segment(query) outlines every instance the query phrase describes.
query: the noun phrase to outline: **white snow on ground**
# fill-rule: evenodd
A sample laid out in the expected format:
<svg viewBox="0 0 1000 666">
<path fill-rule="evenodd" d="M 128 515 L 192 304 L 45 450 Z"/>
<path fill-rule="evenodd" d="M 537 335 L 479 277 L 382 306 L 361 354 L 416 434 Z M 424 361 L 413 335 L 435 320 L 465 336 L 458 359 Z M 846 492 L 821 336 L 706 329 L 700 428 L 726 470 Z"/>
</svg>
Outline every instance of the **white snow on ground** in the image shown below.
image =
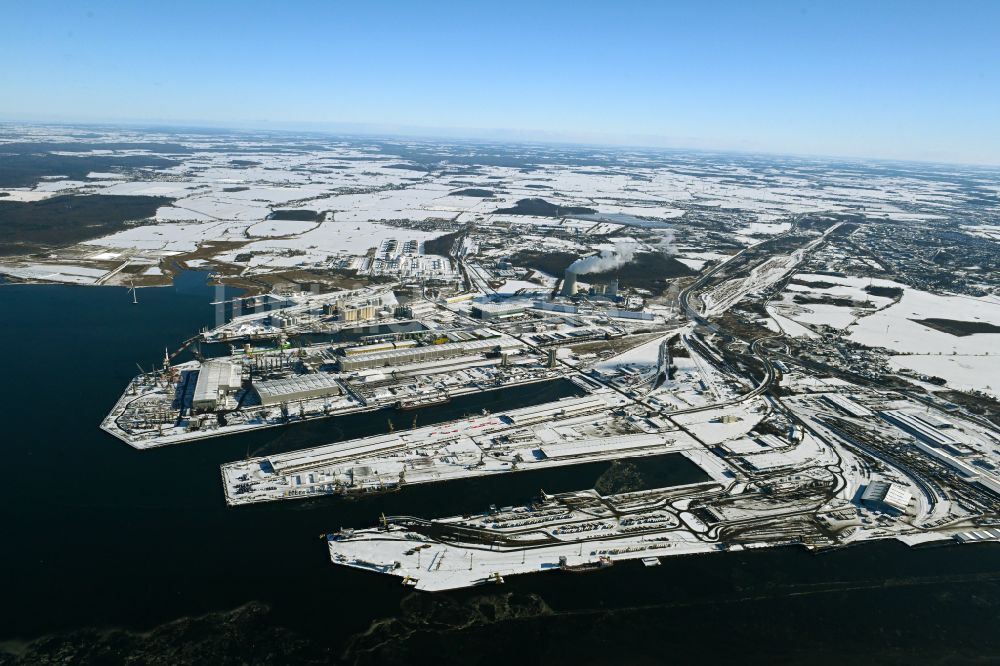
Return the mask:
<svg viewBox="0 0 1000 666">
<path fill-rule="evenodd" d="M 93 284 L 108 271 L 69 265 L 44 264 L 42 265 L 10 266 L 6 265 L 0 267 L 1 272 L 22 279 L 81 284 Z"/>
<path fill-rule="evenodd" d="M 106 181 L 121 180 L 125 180 L 128 178 L 124 175 L 119 173 L 105 172 L 91 172 L 86 175 L 89 180 L 101 180 Z"/>
<path fill-rule="evenodd" d="M 784 314 L 798 322 L 817 325 L 824 325 L 842 329 L 847 327 L 855 322 L 859 316 L 871 311 L 827 304 L 810 304 L 806 305 L 782 305 L 780 309 Z"/>
<path fill-rule="evenodd" d="M 163 206 L 158 209 L 154 218 L 160 222 L 170 222 L 213 221 L 213 218 L 205 214 L 173 206 Z"/>
<path fill-rule="evenodd" d="M 519 168 L 482 165 L 469 175 L 449 172 L 455 164 L 436 170 L 387 168 L 408 162 L 405 158 L 346 143 L 302 151 L 274 151 L 252 139 L 231 142 L 232 154 L 208 149 L 202 138 L 192 137 L 184 143 L 207 150 L 186 155 L 170 155 L 176 165 L 142 172 L 141 180 L 130 182 L 128 173 L 92 172 L 84 180 L 46 179 L 32 190 L 11 187 L 9 200 L 26 200 L 58 193 L 167 196 L 177 201 L 156 211 L 157 224 L 128 230 L 90 243 L 108 249 L 189 252 L 205 241 L 251 242 L 245 251 L 255 253 L 250 268 L 256 272 L 289 266 L 322 264 L 329 256 L 345 260 L 363 255 L 384 237 L 425 240 L 429 233 L 376 226 L 381 221 L 442 219 L 484 225 L 509 225 L 511 235 L 527 242 L 530 228 L 544 247 L 578 250 L 595 236 L 622 235 L 623 225 L 643 223 L 640 219 L 677 219 L 700 207 L 742 211 L 733 217 L 729 234 L 743 245 L 789 229 L 788 215 L 802 212 L 858 210 L 902 220 L 923 220 L 947 216 L 955 207 L 959 195 L 951 183 L 901 171 L 863 176 L 833 167 L 819 180 L 793 163 L 769 169 L 724 162 L 698 163 L 678 156 L 678 168 L 648 164 L 638 155 L 633 166 L 615 167 L 547 164 L 529 172 Z M 563 206 L 584 206 L 598 211 L 594 217 L 621 214 L 615 221 L 499 214 L 492 212 L 533 196 Z M 265 220 L 271 212 L 284 207 L 327 212 L 327 221 L 316 230 L 308 223 Z M 726 255 L 704 251 L 713 245 L 676 252 L 678 260 L 696 270 Z M 837 325 L 848 323 L 840 310 L 819 307 L 803 313 L 802 318 Z M 451 192 L 470 187 L 489 189 L 495 196 L 488 198 L 452 196 Z M 580 243 L 546 236 L 555 227 L 579 232 Z M 769 280 L 763 273 L 750 283 L 731 287 L 759 288 Z M 996 227 L 967 227 L 966 232 L 992 236 Z M 88 151 L 84 154 L 116 154 L 122 151 Z M 518 288 L 515 282 L 500 290 L 507 293 Z M 235 251 L 220 257 L 232 263 Z"/>
<path fill-rule="evenodd" d="M 68 190 L 73 190 L 93 185 L 93 183 L 83 181 L 63 180 L 46 180 L 37 184 L 35 188 L 35 192 L 51 192 L 55 194 L 61 192 Z"/>
<path fill-rule="evenodd" d="M 769 311 L 784 318 L 792 320 L 797 323 L 788 327 L 790 335 L 799 335 L 802 331 L 792 332 L 798 329 L 806 329 L 800 324 L 823 325 L 843 329 L 856 323 L 859 319 L 876 314 L 878 310 L 892 304 L 892 298 L 871 295 L 864 290 L 866 286 L 894 287 L 906 290 L 906 285 L 888 280 L 863 278 L 851 276 L 834 276 L 806 273 L 797 273 L 792 277 L 799 282 L 808 282 L 816 286 L 808 286 L 800 284 L 789 284 L 780 298 L 771 301 Z M 847 298 L 859 304 L 866 304 L 870 307 L 852 307 L 821 303 L 796 303 L 793 298 L 797 294 L 815 297 Z M 825 283 L 833 286 L 819 286 Z"/>
<path fill-rule="evenodd" d="M 109 261 L 117 259 L 121 256 L 121 252 L 100 252 L 95 254 L 88 257 L 88 259 L 99 261 Z"/>
<path fill-rule="evenodd" d="M 682 257 L 691 260 L 699 260 L 705 263 L 715 261 L 724 260 L 730 258 L 730 255 L 717 252 L 705 251 L 689 251 L 685 250 L 680 252 L 675 258 L 679 259 Z"/>
<path fill-rule="evenodd" d="M 939 377 L 945 379 L 950 387 L 965 390 L 976 389 L 1000 398 L 1000 339 L 994 346 L 995 353 L 988 356 L 982 355 L 973 356 L 959 355 L 898 355 L 890 358 L 890 365 L 897 369 L 904 368 L 926 375 Z"/>
<path fill-rule="evenodd" d="M 55 196 L 56 192 L 48 191 L 36 191 L 18 188 L 12 189 L 4 189 L 0 188 L 0 202 L 29 202 L 40 201 Z"/>
<path fill-rule="evenodd" d="M 522 289 L 528 292 L 537 292 L 541 294 L 547 294 L 552 290 L 548 287 L 524 280 L 516 280 L 512 279 L 506 281 L 505 284 L 496 290 L 499 293 L 512 294 Z"/>
<path fill-rule="evenodd" d="M 792 276 L 797 280 L 809 282 L 828 282 L 848 287 L 852 287 L 859 291 L 849 292 L 837 292 L 838 287 L 829 288 L 831 293 L 852 293 L 860 298 L 863 294 L 867 298 L 875 298 L 862 291 L 865 286 L 873 286 L 907 288 L 906 285 L 892 280 L 844 275 L 833 276 L 821 274 L 801 272 Z"/>
<path fill-rule="evenodd" d="M 266 204 L 253 204 L 248 202 L 224 200 L 215 197 L 205 196 L 180 199 L 174 203 L 174 207 L 182 209 L 217 220 L 228 220 L 255 221 L 264 219 L 271 211 Z"/>
<path fill-rule="evenodd" d="M 747 434 L 768 412 L 766 403 L 761 399 L 756 399 L 747 403 L 716 409 L 670 416 L 672 420 L 684 426 L 700 440 L 709 446 Z"/>
<path fill-rule="evenodd" d="M 188 252 L 195 250 L 199 242 L 208 239 L 223 238 L 234 229 L 226 222 L 210 221 L 212 222 L 177 224 L 165 224 L 136 227 L 86 242 L 86 244 L 104 247 L 129 249 L 128 248 L 181 251 Z"/>
<path fill-rule="evenodd" d="M 718 285 L 703 295 L 705 305 L 704 314 L 709 315 L 720 314 L 736 303 L 749 293 L 763 289 L 778 281 L 805 257 L 805 251 L 801 249 L 795 251 L 788 255 L 776 255 L 755 266 L 746 277 L 730 279 Z"/>
<path fill-rule="evenodd" d="M 190 194 L 190 184 L 180 182 L 162 182 L 137 181 L 133 182 L 119 182 L 101 190 L 101 194 L 114 195 L 130 195 L 153 196 L 182 197 Z"/>
<path fill-rule="evenodd" d="M 618 355 L 606 359 L 595 365 L 596 369 L 613 369 L 626 364 L 653 366 L 657 365 L 659 357 L 659 351 L 661 343 L 681 329 L 677 329 L 667 332 L 664 336 L 656 338 L 648 342 L 628 350 Z"/>
<path fill-rule="evenodd" d="M 818 337 L 818 335 L 803 325 L 780 314 L 776 310 L 774 306 L 767 306 L 767 311 L 786 335 L 797 337 Z"/>
<path fill-rule="evenodd" d="M 365 221 L 346 222 L 340 221 L 319 224 L 309 223 L 314 228 L 293 238 L 261 240 L 250 243 L 238 250 L 223 253 L 217 256 L 223 261 L 233 263 L 238 254 L 251 253 L 255 255 L 249 265 L 254 267 L 271 266 L 292 266 L 326 261 L 328 257 L 336 255 L 363 255 L 371 248 L 379 248 L 385 239 L 397 239 L 401 245 L 408 240 L 424 241 L 440 236 L 441 232 L 428 232 L 396 227 Z M 290 251 L 294 252 L 293 256 L 280 256 Z"/>
<path fill-rule="evenodd" d="M 267 220 L 262 222 L 252 225 L 246 231 L 247 235 L 254 237 L 271 237 L 278 236 L 295 235 L 303 233 L 317 227 L 318 223 L 314 221 L 272 220 Z"/>
<path fill-rule="evenodd" d="M 984 238 L 1000 241 L 1000 226 L 992 225 L 970 225 L 966 226 L 961 226 L 963 230 L 970 234 Z"/>
<path fill-rule="evenodd" d="M 707 260 L 693 259 L 689 259 L 682 257 L 675 257 L 678 261 L 691 268 L 694 270 L 700 270 L 707 262 Z"/>
<path fill-rule="evenodd" d="M 1000 326 L 1000 304 L 988 297 L 978 298 L 962 296 L 942 296 L 908 288 L 899 303 L 862 320 L 850 330 L 850 339 L 872 347 L 883 346 L 898 352 L 924 354 L 973 354 L 1000 350 L 1000 334 L 976 334 L 965 336 L 958 336 L 932 329 L 910 320 L 915 319 L 938 318 L 962 321 L 980 321 Z"/>
<path fill-rule="evenodd" d="M 1000 388 L 1000 334 L 986 333 L 957 336 L 925 326 L 912 320 L 935 318 L 1000 325 L 1000 304 L 995 297 L 978 298 L 955 295 L 939 295 L 914 289 L 890 280 L 800 273 L 794 277 L 802 282 L 835 283 L 832 287 L 811 287 L 790 283 L 782 300 L 774 300 L 766 309 L 789 336 L 816 336 L 804 324 L 824 324 L 846 330 L 852 340 L 870 346 L 887 348 L 898 354 L 890 357 L 890 366 L 945 379 L 952 388 L 975 389 L 996 394 Z M 856 301 L 870 301 L 875 309 L 846 307 L 823 304 L 796 304 L 791 299 L 795 293 L 851 298 Z M 894 305 L 891 298 L 869 295 L 863 289 L 868 285 L 903 289 L 903 297 Z"/>
<path fill-rule="evenodd" d="M 785 232 L 791 229 L 791 222 L 771 223 L 752 222 L 738 231 L 739 234 L 746 235 L 760 235 L 764 234 L 771 235 Z"/>
</svg>

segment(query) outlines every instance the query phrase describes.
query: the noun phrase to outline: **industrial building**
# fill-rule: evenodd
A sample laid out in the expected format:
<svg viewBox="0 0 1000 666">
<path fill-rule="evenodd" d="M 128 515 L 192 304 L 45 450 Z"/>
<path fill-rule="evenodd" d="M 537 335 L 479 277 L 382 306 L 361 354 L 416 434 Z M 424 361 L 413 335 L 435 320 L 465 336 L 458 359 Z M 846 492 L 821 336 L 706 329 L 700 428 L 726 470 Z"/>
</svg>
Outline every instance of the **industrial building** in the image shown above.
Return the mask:
<svg viewBox="0 0 1000 666">
<path fill-rule="evenodd" d="M 611 318 L 638 319 L 639 320 L 651 321 L 655 319 L 655 315 L 651 312 L 643 310 L 628 310 L 616 308 L 610 308 L 604 311 L 603 311 L 605 315 Z"/>
<path fill-rule="evenodd" d="M 355 300 L 349 301 L 344 298 L 339 298 L 333 303 L 323 304 L 322 313 L 327 316 L 333 315 L 341 322 L 358 322 L 371 320 L 377 318 L 381 308 L 387 303 L 383 293 L 369 298 L 359 298 L 355 296 Z M 393 299 L 392 306 L 396 305 Z"/>
<path fill-rule="evenodd" d="M 274 314 L 268 317 L 271 326 L 278 328 L 285 328 L 296 325 L 300 322 L 300 318 L 297 316 L 285 313 L 287 314 Z"/>
<path fill-rule="evenodd" d="M 343 388 L 333 377 L 325 373 L 317 373 L 294 376 L 275 380 L 262 381 L 253 383 L 253 387 L 260 399 L 262 406 L 268 406 L 286 402 L 338 395 L 343 394 Z"/>
<path fill-rule="evenodd" d="M 579 307 L 572 305 L 563 303 L 540 301 L 534 301 L 532 305 L 532 309 L 538 309 L 542 310 L 562 313 L 575 314 L 579 312 Z"/>
<path fill-rule="evenodd" d="M 574 344 L 594 340 L 606 339 L 609 335 L 605 329 L 598 327 L 583 327 L 567 331 L 557 331 L 538 333 L 529 336 L 533 344 L 542 347 L 561 345 Z"/>
<path fill-rule="evenodd" d="M 604 296 L 612 300 L 617 298 L 619 286 L 616 278 L 611 283 L 594 285 L 590 287 L 589 294 L 596 296 Z"/>
<path fill-rule="evenodd" d="M 524 314 L 526 306 L 524 304 L 510 303 L 483 303 L 472 306 L 471 311 L 472 316 L 477 318 L 486 320 L 493 319 L 500 319 Z"/>
<path fill-rule="evenodd" d="M 606 451 L 612 445 L 615 450 L 624 452 L 665 447 L 669 440 L 658 434 L 638 433 L 640 434 L 620 435 L 613 438 L 592 438 L 570 441 L 556 441 L 543 443 L 538 449 L 538 455 L 544 458 L 551 459 L 569 458 L 596 455 Z"/>
<path fill-rule="evenodd" d="M 738 456 L 758 454 L 772 450 L 772 447 L 754 439 L 745 437 L 743 438 L 730 440 L 721 445 L 721 448 L 729 454 Z"/>
<path fill-rule="evenodd" d="M 348 347 L 344 349 L 345 356 L 356 356 L 416 347 L 417 341 L 410 339 L 403 340 L 380 342 L 371 344 Z"/>
<path fill-rule="evenodd" d="M 372 303 L 346 306 L 339 310 L 338 318 L 342 321 L 347 322 L 366 321 L 376 318 L 379 305 Z"/>
<path fill-rule="evenodd" d="M 822 401 L 852 417 L 861 418 L 869 417 L 873 415 L 870 410 L 842 395 L 837 393 L 829 393 L 821 396 Z"/>
<path fill-rule="evenodd" d="M 921 441 L 931 445 L 941 447 L 946 446 L 961 447 L 961 442 L 941 431 L 939 424 L 946 423 L 938 419 L 931 421 L 920 414 L 910 413 L 899 410 L 887 410 L 879 413 L 884 419 L 900 429 Z"/>
<path fill-rule="evenodd" d="M 889 508 L 904 514 L 913 499 L 912 494 L 901 485 L 881 480 L 873 480 L 866 488 L 861 497 L 862 502 Z"/>
<path fill-rule="evenodd" d="M 607 409 L 607 403 L 598 398 L 591 396 L 566 399 L 531 407 L 514 410 L 506 413 L 506 418 L 515 426 L 523 426 L 577 416 L 595 413 Z"/>
<path fill-rule="evenodd" d="M 192 407 L 194 411 L 211 411 L 216 409 L 220 401 L 224 400 L 226 396 L 237 391 L 242 386 L 242 368 L 237 364 L 223 360 L 210 360 L 203 363 L 199 371 L 192 401 Z"/>
<path fill-rule="evenodd" d="M 795 465 L 794 460 L 789 458 L 786 454 L 769 450 L 765 450 L 765 452 L 743 457 L 742 460 L 745 464 L 746 468 L 752 470 L 759 472 L 766 472 L 778 469 L 786 468 Z"/>
<path fill-rule="evenodd" d="M 496 338 L 492 339 L 476 339 L 465 342 L 457 342 L 400 349 L 348 356 L 338 359 L 340 370 L 346 372 L 391 366 L 404 365 L 464 356 L 474 356 L 518 346 L 517 342 L 508 338 Z"/>
</svg>

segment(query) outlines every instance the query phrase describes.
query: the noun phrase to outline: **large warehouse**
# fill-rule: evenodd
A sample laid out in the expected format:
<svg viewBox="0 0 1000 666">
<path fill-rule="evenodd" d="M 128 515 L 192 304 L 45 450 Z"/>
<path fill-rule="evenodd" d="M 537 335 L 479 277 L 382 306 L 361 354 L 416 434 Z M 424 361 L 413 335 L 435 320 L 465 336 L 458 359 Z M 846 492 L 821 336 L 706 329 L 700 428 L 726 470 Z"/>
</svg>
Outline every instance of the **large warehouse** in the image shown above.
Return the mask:
<svg viewBox="0 0 1000 666">
<path fill-rule="evenodd" d="M 906 512 L 913 499 L 912 494 L 902 485 L 882 480 L 873 480 L 866 488 L 861 497 L 863 502 L 888 508 L 902 513 Z"/>
<path fill-rule="evenodd" d="M 471 309 L 471 315 L 477 318 L 486 320 L 491 319 L 502 319 L 520 315 L 524 313 L 527 307 L 526 303 L 508 302 L 503 303 L 483 303 L 473 305 Z"/>
<path fill-rule="evenodd" d="M 950 425 L 938 419 L 930 420 L 919 413 L 912 413 L 899 410 L 887 410 L 879 413 L 883 418 L 895 426 L 916 438 L 933 446 L 961 446 L 960 442 L 941 430 Z"/>
<path fill-rule="evenodd" d="M 223 360 L 210 360 L 203 363 L 199 371 L 193 397 L 192 405 L 193 411 L 212 411 L 217 408 L 220 400 L 224 400 L 226 396 L 237 391 L 242 385 L 242 368 L 237 364 Z"/>
<path fill-rule="evenodd" d="M 331 375 L 324 373 L 300 375 L 274 380 L 256 382 L 252 385 L 260 398 L 261 404 L 265 406 L 308 399 L 338 395 L 343 393 L 342 387 Z"/>
<path fill-rule="evenodd" d="M 509 338 L 493 338 L 491 339 L 475 339 L 467 341 L 392 350 L 377 353 L 361 354 L 340 358 L 339 363 L 341 371 L 346 372 L 391 366 L 403 365 L 463 356 L 474 356 L 521 345 Z"/>
</svg>

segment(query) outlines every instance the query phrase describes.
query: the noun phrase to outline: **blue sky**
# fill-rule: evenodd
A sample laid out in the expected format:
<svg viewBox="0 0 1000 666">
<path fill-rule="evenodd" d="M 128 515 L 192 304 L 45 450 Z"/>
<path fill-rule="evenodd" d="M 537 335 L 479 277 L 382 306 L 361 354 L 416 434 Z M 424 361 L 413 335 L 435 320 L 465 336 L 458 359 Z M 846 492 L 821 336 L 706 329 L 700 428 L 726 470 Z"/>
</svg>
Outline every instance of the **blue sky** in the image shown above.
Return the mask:
<svg viewBox="0 0 1000 666">
<path fill-rule="evenodd" d="M 1000 164 L 1000 1 L 816 2 L 586 2 L 430 2 L 211 2 L 47 2 L 43 0 L 0 0 L 0 119 L 25 120 L 166 122 L 244 127 L 390 131 L 448 135 L 986 163 Z"/>
</svg>

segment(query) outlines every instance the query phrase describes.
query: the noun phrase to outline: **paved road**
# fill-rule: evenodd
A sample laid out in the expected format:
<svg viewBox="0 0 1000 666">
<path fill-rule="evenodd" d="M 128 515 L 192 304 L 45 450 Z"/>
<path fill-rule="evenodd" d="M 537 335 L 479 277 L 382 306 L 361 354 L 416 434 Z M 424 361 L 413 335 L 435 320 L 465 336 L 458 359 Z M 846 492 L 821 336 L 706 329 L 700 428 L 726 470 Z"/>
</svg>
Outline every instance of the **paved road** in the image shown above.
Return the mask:
<svg viewBox="0 0 1000 666">
<path fill-rule="evenodd" d="M 667 416 L 717 409 L 742 403 L 760 396 L 770 388 L 774 382 L 776 375 L 774 367 L 762 346 L 768 340 L 784 338 L 784 334 L 778 333 L 758 338 L 751 343 L 750 350 L 761 362 L 765 369 L 765 376 L 762 382 L 750 392 L 726 401 L 689 409 L 663 412 Z M 703 287 L 713 276 L 737 260 L 748 250 L 756 246 L 749 246 L 708 271 L 679 293 L 679 303 L 684 312 L 696 327 L 701 326 L 713 333 L 727 335 L 717 325 L 708 321 L 690 302 L 692 294 Z M 843 223 L 837 223 L 828 228 L 820 237 L 807 244 L 803 249 L 808 252 L 814 249 Z M 794 223 L 792 229 L 781 236 L 793 233 L 795 229 Z"/>
</svg>

